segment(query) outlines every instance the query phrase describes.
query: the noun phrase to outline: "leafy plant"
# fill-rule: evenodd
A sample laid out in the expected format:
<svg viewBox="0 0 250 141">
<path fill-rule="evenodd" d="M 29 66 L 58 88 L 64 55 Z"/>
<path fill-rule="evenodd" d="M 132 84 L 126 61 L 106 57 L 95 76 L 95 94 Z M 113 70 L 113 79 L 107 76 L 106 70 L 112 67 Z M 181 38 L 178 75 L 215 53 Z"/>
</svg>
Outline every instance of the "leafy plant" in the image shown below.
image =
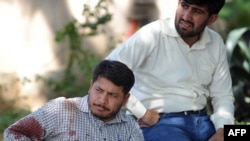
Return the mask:
<svg viewBox="0 0 250 141">
<path fill-rule="evenodd" d="M 249 114 L 250 108 L 250 28 L 248 27 L 244 27 L 242 28 L 238 28 L 231 31 L 228 36 L 226 40 L 226 44 L 228 53 L 228 58 L 230 67 L 230 71 L 232 76 L 233 85 L 233 89 L 235 97 L 235 112 L 236 120 L 239 121 L 249 121 L 250 119 L 250 112 Z"/>
<path fill-rule="evenodd" d="M 37 75 L 37 81 L 45 81 L 56 94 L 48 98 L 60 96 L 70 97 L 75 96 L 83 96 L 87 92 L 92 73 L 92 68 L 96 65 L 100 58 L 92 52 L 82 46 L 83 38 L 85 38 L 99 34 L 100 32 L 98 28 L 103 25 L 110 21 L 112 17 L 107 8 L 108 5 L 111 0 L 99 0 L 97 4 L 93 10 L 92 10 L 88 4 L 85 4 L 83 10 L 83 17 L 85 18 L 85 22 L 81 23 L 74 19 L 65 25 L 63 29 L 59 30 L 56 34 L 55 40 L 59 43 L 66 41 L 69 41 L 69 50 L 68 59 L 66 63 L 66 67 L 63 73 L 63 77 L 58 81 L 51 78 L 46 78 L 42 76 Z M 13 106 L 16 100 L 10 101 L 3 101 L 0 94 L 0 102 L 3 104 L 0 107 L 0 141 L 3 140 L 2 136 L 3 130 L 16 121 L 22 117 L 30 113 L 30 111 L 25 109 L 18 109 Z M 0 85 L 0 91 L 4 90 L 4 86 Z"/>
<path fill-rule="evenodd" d="M 231 31 L 229 30 L 237 28 L 241 27 L 245 27 L 250 25 L 250 18 L 246 18 L 249 17 L 250 17 L 250 11 L 249 9 L 250 5 L 250 1 L 248 0 L 228 0 L 225 5 L 220 12 L 220 17 L 226 21 L 227 29 L 227 31 Z"/>
<path fill-rule="evenodd" d="M 110 21 L 112 17 L 107 8 L 110 0 L 99 0 L 93 11 L 89 4 L 84 4 L 83 13 L 83 18 L 85 18 L 85 22 L 81 23 L 74 19 L 64 26 L 64 28 L 56 33 L 56 37 L 55 40 L 59 43 L 64 41 L 67 39 L 69 42 L 69 55 L 66 68 L 63 74 L 63 78 L 59 81 L 56 81 L 52 79 L 45 79 L 39 76 L 36 78 L 45 80 L 47 83 L 56 93 L 53 97 L 62 96 L 68 97 L 77 96 L 83 96 L 87 91 L 89 84 L 90 78 L 92 74 L 92 69 L 97 63 L 101 59 L 94 54 L 94 53 L 87 49 L 82 46 L 83 38 L 85 38 L 96 35 L 100 33 L 98 27 L 105 24 Z"/>
</svg>

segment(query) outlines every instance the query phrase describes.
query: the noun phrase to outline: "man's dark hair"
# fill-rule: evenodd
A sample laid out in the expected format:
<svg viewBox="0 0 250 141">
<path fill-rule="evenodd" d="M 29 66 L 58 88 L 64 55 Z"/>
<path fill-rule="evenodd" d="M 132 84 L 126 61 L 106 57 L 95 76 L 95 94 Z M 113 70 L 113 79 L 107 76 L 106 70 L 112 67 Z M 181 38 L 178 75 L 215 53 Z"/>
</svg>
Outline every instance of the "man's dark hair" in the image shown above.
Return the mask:
<svg viewBox="0 0 250 141">
<path fill-rule="evenodd" d="M 188 3 L 189 4 L 193 4 L 203 6 L 207 6 L 208 8 L 208 10 L 211 16 L 213 14 L 218 14 L 221 9 L 224 5 L 225 4 L 225 0 L 183 0 L 183 1 Z"/>
<path fill-rule="evenodd" d="M 93 82 L 97 81 L 98 78 L 102 77 L 107 79 L 114 83 L 114 84 L 118 86 L 122 86 L 124 94 L 127 94 L 130 90 L 134 84 L 135 80 L 135 78 L 133 72 L 124 64 L 118 61 L 110 60 L 102 60 L 95 68 L 93 72 L 92 82 L 93 80 Z"/>
</svg>

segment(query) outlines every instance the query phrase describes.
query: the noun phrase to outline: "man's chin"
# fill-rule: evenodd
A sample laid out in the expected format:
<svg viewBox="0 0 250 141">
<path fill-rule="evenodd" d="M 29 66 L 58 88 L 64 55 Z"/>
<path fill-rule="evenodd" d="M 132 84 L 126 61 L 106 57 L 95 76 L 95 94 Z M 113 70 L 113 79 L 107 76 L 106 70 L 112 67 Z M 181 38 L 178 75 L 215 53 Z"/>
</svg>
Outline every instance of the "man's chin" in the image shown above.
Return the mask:
<svg viewBox="0 0 250 141">
<path fill-rule="evenodd" d="M 104 118 L 108 115 L 106 113 L 98 111 L 91 111 L 94 116 L 100 118 Z"/>
<path fill-rule="evenodd" d="M 106 121 L 110 120 L 112 118 L 106 115 L 100 114 L 92 113 L 94 117 L 95 116 L 97 118 L 98 118 L 103 121 L 105 122 Z"/>
</svg>

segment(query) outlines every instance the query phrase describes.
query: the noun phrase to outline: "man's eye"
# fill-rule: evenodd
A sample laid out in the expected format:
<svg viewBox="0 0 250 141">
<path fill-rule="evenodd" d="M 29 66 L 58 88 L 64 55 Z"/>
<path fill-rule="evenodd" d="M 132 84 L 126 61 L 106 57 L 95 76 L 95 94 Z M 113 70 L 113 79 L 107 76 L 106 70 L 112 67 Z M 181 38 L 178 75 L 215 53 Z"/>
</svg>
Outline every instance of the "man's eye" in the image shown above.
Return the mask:
<svg viewBox="0 0 250 141">
<path fill-rule="evenodd" d="M 203 12 L 199 10 L 195 10 L 194 12 L 200 14 L 204 13 Z"/>
<path fill-rule="evenodd" d="M 109 94 L 111 97 L 117 97 L 117 95 L 115 94 L 111 94 L 113 93 Z"/>
<path fill-rule="evenodd" d="M 187 9 L 188 7 L 189 6 L 183 3 L 181 5 L 183 9 Z"/>
<path fill-rule="evenodd" d="M 98 92 L 102 92 L 100 91 L 102 90 L 97 88 L 96 91 Z"/>
</svg>

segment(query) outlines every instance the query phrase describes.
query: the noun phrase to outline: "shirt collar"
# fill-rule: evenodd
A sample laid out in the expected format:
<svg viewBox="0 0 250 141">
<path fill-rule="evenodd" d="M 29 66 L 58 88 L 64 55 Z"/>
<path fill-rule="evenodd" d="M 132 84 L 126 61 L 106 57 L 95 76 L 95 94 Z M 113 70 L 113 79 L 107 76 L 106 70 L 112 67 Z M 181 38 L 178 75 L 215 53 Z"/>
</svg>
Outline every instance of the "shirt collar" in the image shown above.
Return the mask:
<svg viewBox="0 0 250 141">
<path fill-rule="evenodd" d="M 164 25 L 162 31 L 163 29 L 164 34 L 168 36 L 180 38 L 180 36 L 176 30 L 175 27 L 175 16 L 173 16 L 165 20 L 164 21 Z"/>
</svg>

